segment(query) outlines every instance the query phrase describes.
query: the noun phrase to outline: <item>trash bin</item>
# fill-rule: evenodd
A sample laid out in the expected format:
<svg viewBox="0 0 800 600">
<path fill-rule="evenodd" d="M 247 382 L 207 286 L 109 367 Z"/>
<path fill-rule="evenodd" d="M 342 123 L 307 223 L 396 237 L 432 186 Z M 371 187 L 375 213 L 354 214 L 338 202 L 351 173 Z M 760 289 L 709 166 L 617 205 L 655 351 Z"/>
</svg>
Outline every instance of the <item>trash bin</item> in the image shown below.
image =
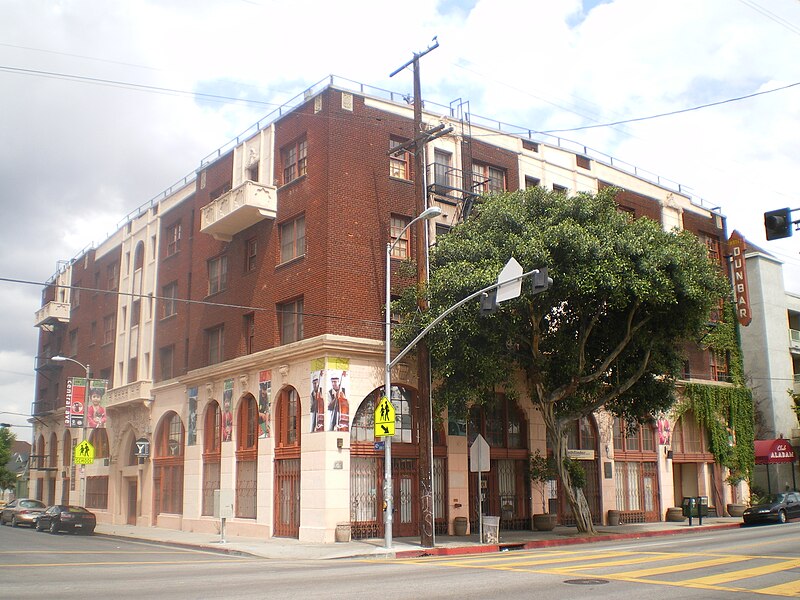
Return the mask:
<svg viewBox="0 0 800 600">
<path fill-rule="evenodd" d="M 495 544 L 499 542 L 499 532 L 500 516 L 482 516 L 483 543 Z"/>
<path fill-rule="evenodd" d="M 616 526 L 620 525 L 621 518 L 621 514 L 619 510 L 608 510 L 608 526 Z"/>
<path fill-rule="evenodd" d="M 340 543 L 346 543 L 351 541 L 351 523 L 339 523 L 336 525 L 335 536 L 335 542 Z"/>
<path fill-rule="evenodd" d="M 454 536 L 466 536 L 467 532 L 467 526 L 468 522 L 466 517 L 456 517 L 454 520 Z"/>
</svg>

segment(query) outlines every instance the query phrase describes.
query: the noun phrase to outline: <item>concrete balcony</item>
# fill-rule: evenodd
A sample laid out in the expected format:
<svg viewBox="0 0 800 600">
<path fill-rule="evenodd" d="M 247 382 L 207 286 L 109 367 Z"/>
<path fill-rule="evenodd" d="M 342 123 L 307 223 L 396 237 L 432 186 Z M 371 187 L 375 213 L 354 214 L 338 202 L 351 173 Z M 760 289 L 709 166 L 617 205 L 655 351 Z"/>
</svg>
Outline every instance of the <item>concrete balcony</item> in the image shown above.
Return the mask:
<svg viewBox="0 0 800 600">
<path fill-rule="evenodd" d="M 201 209 L 201 220 L 200 231 L 212 235 L 216 240 L 225 241 L 231 241 L 234 235 L 266 218 L 275 219 L 277 210 L 277 188 L 250 181 L 246 181 L 239 186 L 221 196 Z"/>
<path fill-rule="evenodd" d="M 142 380 L 123 386 L 114 388 L 108 391 L 108 407 L 119 407 L 139 402 L 145 402 L 149 403 L 151 399 L 152 382 L 148 380 Z"/>
<path fill-rule="evenodd" d="M 70 303 L 51 301 L 37 311 L 35 315 L 35 327 L 40 327 L 44 325 L 51 325 L 55 323 L 68 323 L 70 320 Z"/>
</svg>

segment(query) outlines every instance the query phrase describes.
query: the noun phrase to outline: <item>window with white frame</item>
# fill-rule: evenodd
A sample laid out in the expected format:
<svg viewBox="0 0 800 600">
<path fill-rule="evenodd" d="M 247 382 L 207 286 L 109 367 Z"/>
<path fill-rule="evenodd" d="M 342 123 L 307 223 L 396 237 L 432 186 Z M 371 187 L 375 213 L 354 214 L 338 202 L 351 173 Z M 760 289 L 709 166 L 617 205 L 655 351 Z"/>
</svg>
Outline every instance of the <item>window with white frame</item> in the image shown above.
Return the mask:
<svg viewBox="0 0 800 600">
<path fill-rule="evenodd" d="M 281 151 L 281 155 L 283 167 L 283 184 L 286 184 L 307 174 L 307 142 L 305 137 L 284 147 Z"/>
<path fill-rule="evenodd" d="M 473 190 L 479 193 L 494 193 L 501 192 L 506 190 L 506 177 L 505 170 L 487 164 L 475 162 L 472 169 L 473 181 Z"/>
<path fill-rule="evenodd" d="M 303 215 L 292 220 L 282 224 L 280 228 L 281 262 L 287 262 L 304 255 L 306 251 L 305 232 L 305 217 Z"/>
<path fill-rule="evenodd" d="M 390 161 L 390 176 L 394 178 L 410 180 L 410 152 L 407 150 L 400 151 L 391 153 L 389 157 Z M 398 147 L 405 143 L 405 141 L 397 138 L 390 138 L 389 148 L 391 152 Z"/>
<path fill-rule="evenodd" d="M 208 294 L 212 295 L 227 289 L 227 256 L 224 255 L 208 261 L 208 266 L 209 288 Z"/>
<path fill-rule="evenodd" d="M 177 302 L 176 302 L 178 286 L 177 282 L 172 282 L 162 287 L 162 318 L 166 318 L 171 316 L 177 314 Z"/>
<path fill-rule="evenodd" d="M 180 249 L 181 231 L 181 223 L 179 222 L 168 227 L 166 231 L 166 256 L 171 256 L 177 253 Z"/>
<path fill-rule="evenodd" d="M 392 247 L 391 254 L 392 258 L 405 259 L 410 256 L 409 231 L 407 227 L 410 222 L 409 218 L 392 214 L 390 228 L 390 234 Z"/>
<path fill-rule="evenodd" d="M 281 344 L 286 344 L 303 339 L 303 315 L 304 303 L 302 298 L 296 300 L 280 304 L 277 311 L 280 319 Z"/>
<path fill-rule="evenodd" d="M 224 358 L 224 326 L 220 325 L 206 330 L 206 336 L 208 355 L 208 363 L 209 365 L 221 362 Z"/>
</svg>

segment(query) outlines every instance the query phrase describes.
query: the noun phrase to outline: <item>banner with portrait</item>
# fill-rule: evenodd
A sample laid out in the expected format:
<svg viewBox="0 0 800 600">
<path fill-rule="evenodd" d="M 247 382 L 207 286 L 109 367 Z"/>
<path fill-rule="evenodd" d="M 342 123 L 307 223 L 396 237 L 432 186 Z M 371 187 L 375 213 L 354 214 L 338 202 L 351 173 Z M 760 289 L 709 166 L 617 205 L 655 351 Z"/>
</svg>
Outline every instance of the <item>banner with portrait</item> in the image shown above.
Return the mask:
<svg viewBox="0 0 800 600">
<path fill-rule="evenodd" d="M 270 425 L 271 401 L 271 370 L 264 370 L 259 372 L 259 390 L 258 409 L 259 431 L 259 438 L 269 438 L 271 434 Z"/>
<path fill-rule="evenodd" d="M 192 446 L 196 444 L 197 424 L 197 409 L 198 387 L 191 387 L 187 389 L 188 401 L 188 417 L 187 440 L 187 446 Z"/>
<path fill-rule="evenodd" d="M 221 423 L 222 431 L 221 438 L 222 442 L 228 442 L 232 441 L 233 423 L 233 409 L 232 404 L 234 379 L 231 378 L 224 381 L 223 388 L 222 416 Z"/>
</svg>

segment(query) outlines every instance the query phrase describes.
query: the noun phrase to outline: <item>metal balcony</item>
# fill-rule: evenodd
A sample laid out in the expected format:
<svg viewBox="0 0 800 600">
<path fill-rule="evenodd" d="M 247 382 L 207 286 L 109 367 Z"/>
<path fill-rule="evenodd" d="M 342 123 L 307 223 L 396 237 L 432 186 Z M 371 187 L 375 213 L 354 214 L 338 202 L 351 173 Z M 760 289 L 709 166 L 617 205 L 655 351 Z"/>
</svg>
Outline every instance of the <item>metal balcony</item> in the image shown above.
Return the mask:
<svg viewBox="0 0 800 600">
<path fill-rule="evenodd" d="M 41 327 L 47 325 L 52 325 L 56 323 L 68 323 L 70 320 L 70 303 L 51 301 L 36 311 L 35 318 L 35 327 Z"/>
<path fill-rule="evenodd" d="M 231 241 L 234 235 L 266 218 L 275 219 L 277 211 L 277 188 L 250 181 L 246 181 L 239 186 L 224 194 L 201 209 L 201 222 L 200 231 L 212 235 L 216 240 L 225 241 Z"/>
</svg>

